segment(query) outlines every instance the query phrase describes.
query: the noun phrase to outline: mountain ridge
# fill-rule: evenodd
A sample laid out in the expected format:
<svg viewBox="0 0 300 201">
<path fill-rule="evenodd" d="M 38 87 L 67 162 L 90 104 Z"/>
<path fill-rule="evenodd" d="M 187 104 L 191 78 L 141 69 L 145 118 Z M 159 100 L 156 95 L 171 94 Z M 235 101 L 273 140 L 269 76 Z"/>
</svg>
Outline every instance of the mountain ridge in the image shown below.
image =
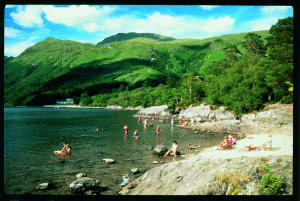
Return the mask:
<svg viewBox="0 0 300 201">
<path fill-rule="evenodd" d="M 167 37 L 159 34 L 151 33 L 142 33 L 131 32 L 127 33 L 120 33 L 107 37 L 100 42 L 96 44 L 98 45 L 101 44 L 109 43 L 117 41 L 122 41 L 129 40 L 131 39 L 140 37 L 145 38 L 149 38 L 154 39 L 160 41 L 169 41 L 176 40 L 175 38 L 171 37 Z"/>
</svg>

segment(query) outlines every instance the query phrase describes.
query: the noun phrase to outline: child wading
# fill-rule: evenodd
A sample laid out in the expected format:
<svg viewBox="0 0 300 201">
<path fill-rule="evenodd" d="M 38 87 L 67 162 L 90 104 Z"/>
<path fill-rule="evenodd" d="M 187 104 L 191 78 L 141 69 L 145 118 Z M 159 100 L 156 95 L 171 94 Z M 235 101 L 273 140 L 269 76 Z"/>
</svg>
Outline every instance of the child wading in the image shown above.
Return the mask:
<svg viewBox="0 0 300 201">
<path fill-rule="evenodd" d="M 137 141 L 139 137 L 138 133 L 138 129 L 136 129 L 133 135 L 134 139 Z"/>
<path fill-rule="evenodd" d="M 123 128 L 125 132 L 126 137 L 128 134 L 128 125 L 126 124 Z"/>
</svg>

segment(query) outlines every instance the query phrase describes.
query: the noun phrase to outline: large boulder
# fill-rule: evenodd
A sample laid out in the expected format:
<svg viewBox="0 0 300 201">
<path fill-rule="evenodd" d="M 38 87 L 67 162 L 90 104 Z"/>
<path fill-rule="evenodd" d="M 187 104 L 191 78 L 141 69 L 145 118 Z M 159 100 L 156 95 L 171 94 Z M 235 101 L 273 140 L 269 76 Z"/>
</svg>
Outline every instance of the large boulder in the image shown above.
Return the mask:
<svg viewBox="0 0 300 201">
<path fill-rule="evenodd" d="M 190 107 L 180 112 L 179 116 L 185 117 L 185 119 L 190 119 L 194 118 L 197 120 L 211 120 L 215 119 L 219 120 L 220 119 L 227 120 L 234 119 L 234 114 L 231 112 L 227 110 L 222 106 L 214 110 L 211 108 L 214 108 L 210 105 L 206 105 L 202 104 L 200 106 L 192 107 Z"/>
<path fill-rule="evenodd" d="M 114 159 L 110 159 L 106 158 L 102 160 L 105 161 L 106 164 L 111 164 L 115 163 Z"/>
<path fill-rule="evenodd" d="M 49 189 L 50 185 L 49 183 L 43 183 L 39 184 L 36 188 L 38 190 L 45 190 Z"/>
<path fill-rule="evenodd" d="M 156 145 L 153 150 L 153 154 L 155 154 L 161 156 L 165 154 L 168 150 L 168 148 L 166 146 L 162 145 Z"/>
<path fill-rule="evenodd" d="M 78 178 L 85 177 L 87 175 L 84 173 L 78 173 L 77 175 L 76 173 L 76 178 Z"/>
<path fill-rule="evenodd" d="M 139 169 L 138 168 L 134 168 L 132 169 L 131 170 L 132 174 L 136 174 L 140 173 Z"/>
<path fill-rule="evenodd" d="M 100 183 L 100 181 L 99 180 L 87 177 L 81 177 L 72 182 L 69 186 L 72 193 L 83 193 L 89 190 L 97 188 Z"/>
<path fill-rule="evenodd" d="M 142 109 L 134 116 L 170 116 L 170 113 L 165 111 L 168 107 L 167 105 L 164 105 L 160 106 L 154 106 Z"/>
</svg>

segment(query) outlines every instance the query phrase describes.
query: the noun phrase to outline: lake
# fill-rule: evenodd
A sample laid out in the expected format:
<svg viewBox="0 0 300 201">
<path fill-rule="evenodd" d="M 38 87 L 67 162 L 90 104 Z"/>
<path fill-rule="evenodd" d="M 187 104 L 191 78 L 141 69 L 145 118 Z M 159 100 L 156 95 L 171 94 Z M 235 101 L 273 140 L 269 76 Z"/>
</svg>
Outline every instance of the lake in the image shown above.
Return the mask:
<svg viewBox="0 0 300 201">
<path fill-rule="evenodd" d="M 144 129 L 142 124 L 137 124 L 137 119 L 132 116 L 137 111 L 110 110 L 91 108 L 57 108 L 35 107 L 6 107 L 4 111 L 4 189 L 6 194 L 22 194 L 31 193 L 35 194 L 66 195 L 70 194 L 69 184 L 76 179 L 75 174 L 82 172 L 92 178 L 96 178 L 108 188 L 101 193 L 105 195 L 117 194 L 121 189 L 120 183 L 124 174 L 129 174 L 130 182 L 141 175 L 132 175 L 129 171 L 133 168 L 138 168 L 143 172 L 161 164 L 152 164 L 154 160 L 166 162 L 174 161 L 174 157 L 159 157 L 153 154 L 149 148 L 158 144 L 163 144 L 170 147 L 173 140 L 177 140 L 179 149 L 184 154 L 195 153 L 206 147 L 217 145 L 223 139 L 223 135 L 212 135 L 208 133 L 197 133 L 188 129 L 170 126 L 170 121 L 163 123 L 154 122 L 154 126 Z M 56 156 L 53 151 L 62 149 L 64 139 L 72 146 L 72 154 L 69 158 Z M 37 185 L 45 182 L 50 182 L 56 187 L 45 192 L 34 190 Z M 111 158 L 115 160 L 116 164 L 106 165 L 102 158 Z M 123 127 L 127 123 L 129 127 L 129 135 L 125 139 Z M 135 129 L 139 129 L 139 140 L 135 141 L 132 136 Z M 155 129 L 159 123 L 161 130 L 160 138 L 156 136 Z M 188 144 L 202 146 L 195 150 L 190 150 Z M 98 127 L 100 132 L 95 132 Z M 181 160 L 182 156 L 176 159 Z"/>
</svg>

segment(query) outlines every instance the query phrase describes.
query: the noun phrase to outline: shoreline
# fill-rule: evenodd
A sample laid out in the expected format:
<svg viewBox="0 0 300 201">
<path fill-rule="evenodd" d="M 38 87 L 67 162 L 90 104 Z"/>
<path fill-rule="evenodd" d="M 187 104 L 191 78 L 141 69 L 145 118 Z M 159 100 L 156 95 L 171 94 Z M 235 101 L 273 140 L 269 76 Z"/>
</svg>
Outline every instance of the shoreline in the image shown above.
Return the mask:
<svg viewBox="0 0 300 201">
<path fill-rule="evenodd" d="M 123 108 L 123 107 L 115 105 L 111 106 L 109 105 L 105 107 L 89 106 L 72 105 L 45 105 L 41 107 L 54 108 L 86 108 L 103 109 L 120 110 L 137 110 L 137 111 L 141 109 L 142 108 L 136 107 L 135 108 L 131 107 Z"/>
<path fill-rule="evenodd" d="M 209 121 L 202 123 L 198 123 L 194 126 L 189 125 L 187 129 L 192 129 L 196 131 L 215 133 L 229 133 L 236 136 L 237 145 L 231 150 L 217 150 L 218 146 L 214 146 L 206 148 L 195 154 L 187 154 L 182 160 L 168 163 L 151 169 L 146 172 L 137 179 L 122 188 L 119 194 L 124 195 L 206 195 L 210 194 L 219 195 L 232 195 L 231 188 L 233 180 L 230 182 L 225 182 L 224 178 L 217 180 L 219 174 L 225 174 L 234 175 L 237 174 L 249 178 L 240 185 L 238 195 L 259 195 L 260 180 L 262 176 L 257 173 L 258 169 L 262 169 L 266 162 L 270 165 L 275 176 L 285 178 L 288 184 L 288 194 L 293 194 L 293 119 L 292 117 L 293 105 L 283 105 L 275 106 L 271 105 L 268 109 L 255 114 L 248 114 L 243 116 L 240 121 L 233 120 L 213 121 Z M 260 149 L 253 151 L 249 151 L 245 146 L 260 147 L 268 140 L 268 134 L 272 134 L 272 150 L 266 150 Z"/>
</svg>

